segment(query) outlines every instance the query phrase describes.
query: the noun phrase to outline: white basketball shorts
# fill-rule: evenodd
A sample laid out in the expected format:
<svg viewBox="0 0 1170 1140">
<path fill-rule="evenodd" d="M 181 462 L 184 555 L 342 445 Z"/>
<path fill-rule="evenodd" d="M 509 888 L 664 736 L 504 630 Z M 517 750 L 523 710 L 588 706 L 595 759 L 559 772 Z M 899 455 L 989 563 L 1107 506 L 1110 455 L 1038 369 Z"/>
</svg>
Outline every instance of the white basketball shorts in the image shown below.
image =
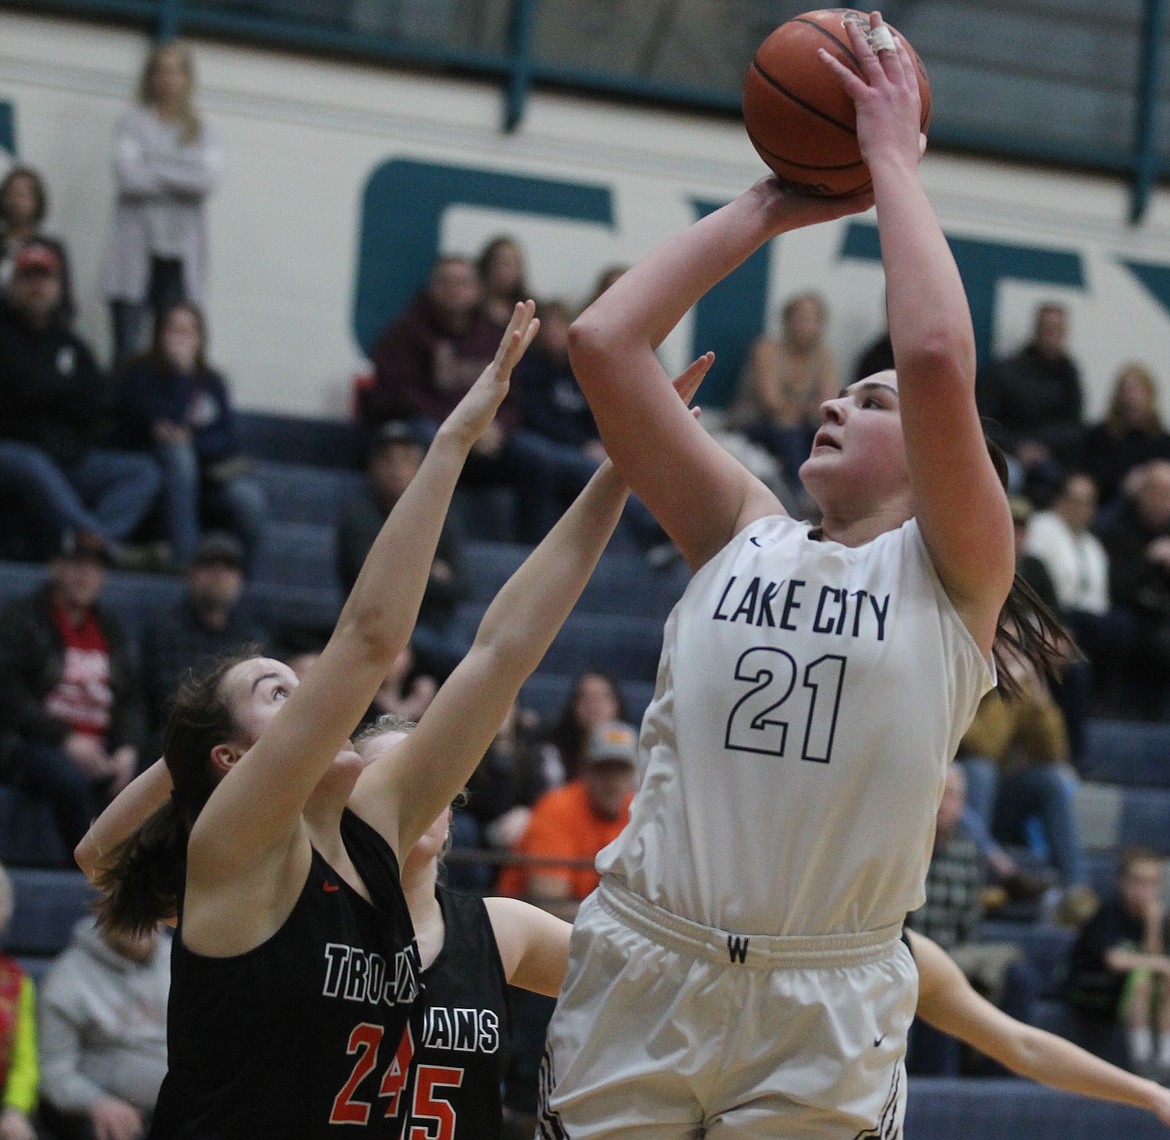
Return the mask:
<svg viewBox="0 0 1170 1140">
<path fill-rule="evenodd" d="M 570 971 L 551 1022 L 541 1084 L 539 1136 L 549 1140 L 596 1140 L 600 1138 L 805 1138 L 821 1140 L 895 1140 L 902 1135 L 906 1083 L 903 1054 L 917 999 L 917 972 L 897 926 L 859 934 L 807 938 L 733 935 L 684 920 L 606 880 L 582 905 L 572 933 Z"/>
</svg>

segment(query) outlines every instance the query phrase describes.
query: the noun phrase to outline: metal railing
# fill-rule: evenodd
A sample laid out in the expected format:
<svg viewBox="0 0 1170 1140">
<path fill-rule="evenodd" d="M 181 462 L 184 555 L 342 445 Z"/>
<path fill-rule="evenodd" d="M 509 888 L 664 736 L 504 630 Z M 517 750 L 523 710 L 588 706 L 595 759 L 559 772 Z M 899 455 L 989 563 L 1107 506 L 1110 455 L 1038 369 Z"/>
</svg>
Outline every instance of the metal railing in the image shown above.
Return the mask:
<svg viewBox="0 0 1170 1140">
<path fill-rule="evenodd" d="M 815 5 L 806 0 L 14 0 L 0 0 L 0 7 L 128 22 L 161 39 L 185 32 L 491 79 L 501 85 L 503 131 L 522 123 L 533 88 L 552 87 L 730 116 L 739 114 L 739 82 L 755 44 L 776 24 Z M 1170 180 L 1170 92 L 1162 74 L 1167 45 L 1166 0 L 980 0 L 954 4 L 940 0 L 887 0 L 882 11 L 911 37 L 930 67 L 937 94 L 932 146 L 1099 171 L 1121 176 L 1131 185 L 1131 221 L 1141 220 L 1156 182 Z"/>
</svg>

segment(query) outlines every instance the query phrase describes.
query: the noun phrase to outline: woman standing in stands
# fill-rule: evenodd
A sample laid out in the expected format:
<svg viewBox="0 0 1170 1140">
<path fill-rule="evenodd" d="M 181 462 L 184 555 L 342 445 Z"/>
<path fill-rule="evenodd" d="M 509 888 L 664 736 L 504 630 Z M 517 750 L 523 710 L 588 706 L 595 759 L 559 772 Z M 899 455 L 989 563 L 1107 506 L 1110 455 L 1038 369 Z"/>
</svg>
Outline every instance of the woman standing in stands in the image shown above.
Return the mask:
<svg viewBox="0 0 1170 1140">
<path fill-rule="evenodd" d="M 195 75 L 190 51 L 175 42 L 157 44 L 148 57 L 138 85 L 137 106 L 120 118 L 116 130 L 114 169 L 117 188 L 112 236 L 105 267 L 105 291 L 111 307 L 115 365 L 139 351 L 144 318 L 149 309 L 156 314 L 177 301 L 188 300 L 206 309 L 207 242 L 204 203 L 218 183 L 222 159 L 217 135 L 194 106 Z"/>
<path fill-rule="evenodd" d="M 899 936 L 905 913 L 920 905 L 944 770 L 981 697 L 994 683 L 990 660 L 1015 570 L 1010 513 L 975 410 L 975 341 L 960 277 L 918 175 L 920 103 L 914 64 L 877 15 L 847 24 L 860 75 L 821 55 L 856 105 L 858 137 L 873 180 L 873 194 L 848 200 L 800 198 L 769 177 L 660 247 L 613 284 L 573 326 L 573 364 L 610 456 L 685 556 L 695 575 L 667 623 L 655 695 L 645 715 L 631 824 L 597 859 L 603 884 L 582 906 L 574 931 L 569 974 L 550 1027 L 543 1123 L 549 1135 L 592 1136 L 896 1136 L 905 1110 L 904 1048 L 915 1001 L 915 965 Z M 897 372 L 878 373 L 828 400 L 801 480 L 824 514 L 817 528 L 788 518 L 774 495 L 666 400 L 671 393 L 654 350 L 703 294 L 770 239 L 793 229 L 857 212 L 876 201 Z M 1023 621 L 1029 650 L 1057 651 L 1036 625 Z"/>
</svg>

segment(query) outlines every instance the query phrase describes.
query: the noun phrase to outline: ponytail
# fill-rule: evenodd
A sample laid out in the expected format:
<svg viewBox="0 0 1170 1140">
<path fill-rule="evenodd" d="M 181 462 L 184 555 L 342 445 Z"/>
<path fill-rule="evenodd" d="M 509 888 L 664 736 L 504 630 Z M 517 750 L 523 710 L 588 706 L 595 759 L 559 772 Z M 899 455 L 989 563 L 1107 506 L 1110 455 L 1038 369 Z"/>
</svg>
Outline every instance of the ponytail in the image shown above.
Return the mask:
<svg viewBox="0 0 1170 1140">
<path fill-rule="evenodd" d="M 97 909 L 99 926 L 137 932 L 149 930 L 160 920 L 174 918 L 178 913 L 185 882 L 188 841 L 192 827 L 220 779 L 210 761 L 213 747 L 233 737 L 236 727 L 222 690 L 222 682 L 231 668 L 256 654 L 240 653 L 217 660 L 182 683 L 174 698 L 163 737 L 163 751 L 174 788 L 169 798 L 135 831 L 103 857 L 95 881 L 103 895 Z"/>
<path fill-rule="evenodd" d="M 168 799 L 140 828 L 114 848 L 95 876 L 95 882 L 102 894 L 96 908 L 98 924 L 102 929 L 116 929 L 135 934 L 148 932 L 161 921 L 174 918 L 178 913 L 186 873 L 186 852 L 189 830 L 172 800 Z"/>
</svg>

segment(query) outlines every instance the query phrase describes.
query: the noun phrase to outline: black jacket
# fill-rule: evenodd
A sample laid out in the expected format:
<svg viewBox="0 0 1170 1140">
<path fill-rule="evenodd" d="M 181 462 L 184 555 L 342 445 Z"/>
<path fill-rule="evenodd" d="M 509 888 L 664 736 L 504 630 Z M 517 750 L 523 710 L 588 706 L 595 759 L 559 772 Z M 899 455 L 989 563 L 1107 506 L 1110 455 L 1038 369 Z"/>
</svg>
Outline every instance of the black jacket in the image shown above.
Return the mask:
<svg viewBox="0 0 1170 1140">
<path fill-rule="evenodd" d="M 9 306 L 0 304 L 0 438 L 24 442 L 42 449 L 57 465 L 68 466 L 80 460 L 88 450 L 106 440 L 112 422 L 113 390 L 110 379 L 98 366 L 86 344 L 58 324 L 41 331 L 30 328 Z"/>
</svg>

